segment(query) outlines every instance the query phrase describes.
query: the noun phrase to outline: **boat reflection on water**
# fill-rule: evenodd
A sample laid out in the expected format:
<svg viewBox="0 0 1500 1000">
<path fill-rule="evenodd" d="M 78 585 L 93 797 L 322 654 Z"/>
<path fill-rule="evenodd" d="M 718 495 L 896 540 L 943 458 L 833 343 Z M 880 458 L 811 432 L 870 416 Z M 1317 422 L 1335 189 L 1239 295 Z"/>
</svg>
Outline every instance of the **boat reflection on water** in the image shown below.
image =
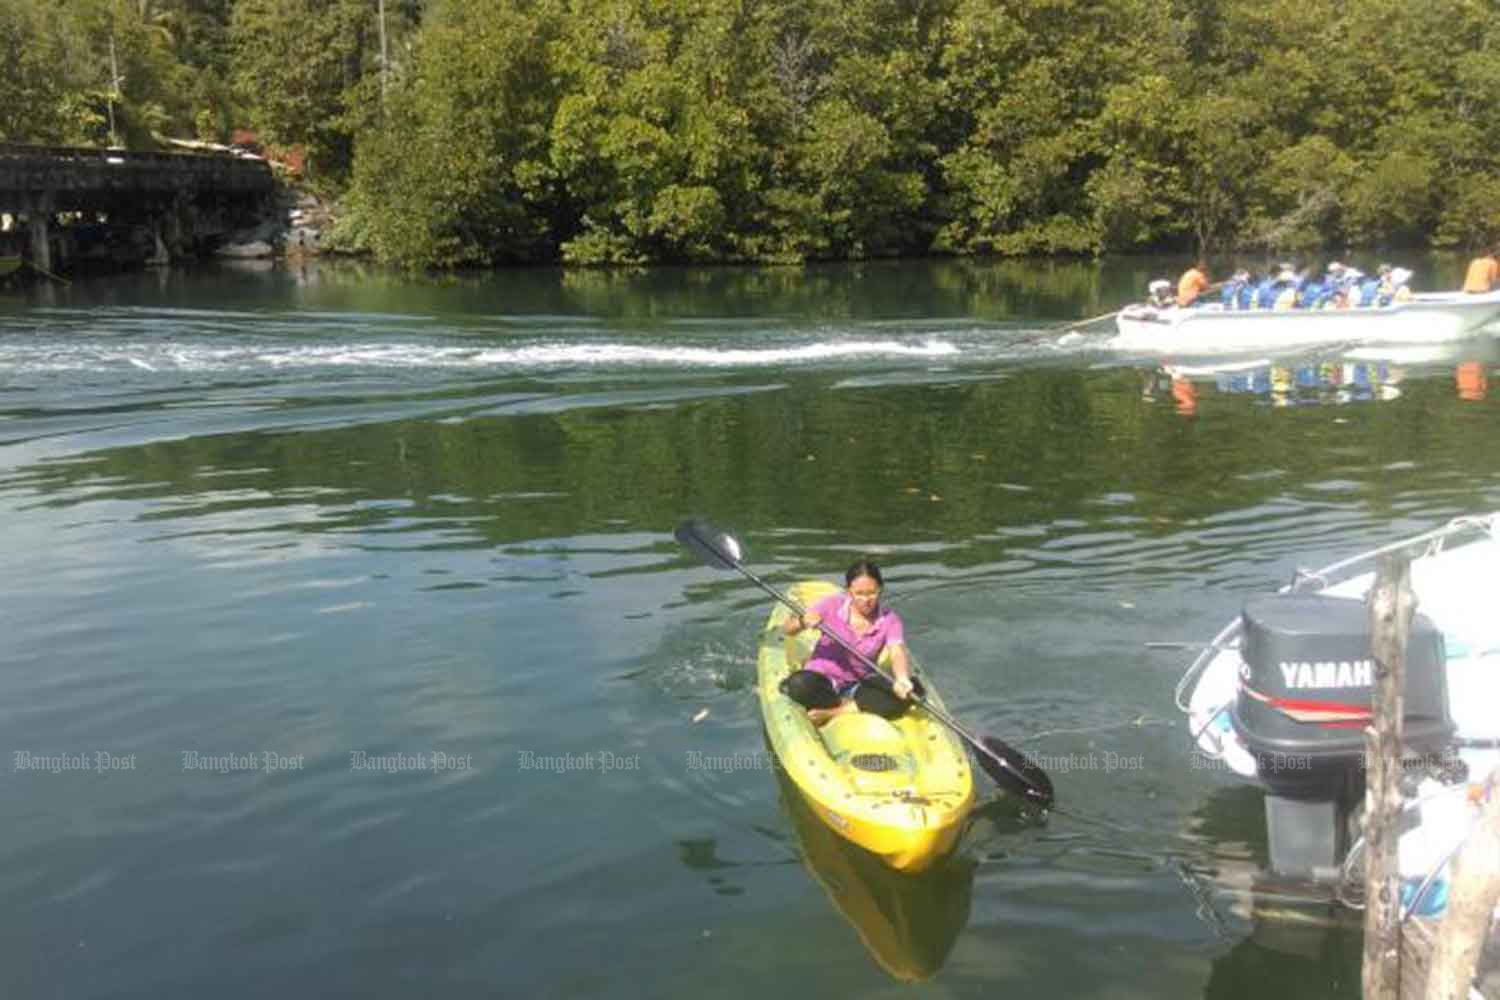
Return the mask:
<svg viewBox="0 0 1500 1000">
<path fill-rule="evenodd" d="M 1465 401 L 1476 402 L 1485 400 L 1487 396 L 1488 384 L 1486 368 L 1483 362 L 1475 360 L 1461 362 L 1455 369 L 1455 382 L 1459 398 Z"/>
<path fill-rule="evenodd" d="M 1430 377 L 1451 371 L 1458 400 L 1477 403 L 1488 399 L 1490 369 L 1496 359 L 1497 345 L 1488 342 L 1444 347 L 1357 349 L 1341 358 L 1279 362 L 1266 359 L 1205 365 L 1165 364 L 1143 373 L 1143 398 L 1169 400 L 1180 415 L 1195 416 L 1205 395 L 1214 392 L 1230 395 L 1259 396 L 1276 407 L 1341 404 L 1395 400 L 1402 395 L 1401 383 L 1410 376 Z"/>
<path fill-rule="evenodd" d="M 929 979 L 941 969 L 957 938 L 969 921 L 975 862 L 959 852 L 921 875 L 911 875 L 893 870 L 875 856 L 835 833 L 812 812 L 811 807 L 779 767 L 776 772 L 783 806 L 791 819 L 804 863 L 841 915 L 850 923 L 875 961 L 895 979 L 913 982 Z"/>
<path fill-rule="evenodd" d="M 1263 792 L 1254 787 L 1238 786 L 1216 789 L 1191 816 L 1185 838 L 1193 845 L 1178 871 L 1198 905 L 1198 916 L 1233 946 L 1215 959 L 1203 995 L 1208 998 L 1275 996 L 1283 1000 L 1341 997 L 1358 998 L 1361 992 L 1362 914 L 1339 903 L 1331 889 L 1279 876 L 1269 870 L 1269 849 L 1265 832 Z"/>
<path fill-rule="evenodd" d="M 1143 396 L 1170 395 L 1178 412 L 1188 416 L 1195 413 L 1200 401 L 1200 385 L 1211 381 L 1216 391 L 1227 394 L 1264 396 L 1273 406 L 1324 405 L 1397 399 L 1401 393 L 1398 387 L 1405 373 L 1401 368 L 1382 361 L 1326 361 L 1295 365 L 1286 365 L 1260 361 L 1221 367 L 1162 366 L 1150 374 Z"/>
<path fill-rule="evenodd" d="M 1216 378 L 1216 387 L 1222 392 L 1247 392 L 1259 395 L 1268 395 L 1273 405 L 1284 406 L 1393 400 L 1400 396 L 1401 370 L 1383 362 L 1325 362 L 1295 366 L 1268 365 L 1247 378 L 1231 375 Z"/>
</svg>

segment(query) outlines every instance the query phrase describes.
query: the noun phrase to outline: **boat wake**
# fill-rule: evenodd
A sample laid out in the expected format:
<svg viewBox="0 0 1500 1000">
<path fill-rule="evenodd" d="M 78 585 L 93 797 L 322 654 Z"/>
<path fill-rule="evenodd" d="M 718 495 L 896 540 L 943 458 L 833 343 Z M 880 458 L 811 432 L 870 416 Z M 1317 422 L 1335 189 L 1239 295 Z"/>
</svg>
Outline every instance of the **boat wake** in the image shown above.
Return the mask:
<svg viewBox="0 0 1500 1000">
<path fill-rule="evenodd" d="M 834 341 L 760 347 L 548 341 L 502 346 L 366 342 L 327 344 L 246 343 L 222 345 L 207 342 L 117 341 L 111 339 L 50 343 L 29 338 L 0 345 L 0 373 L 16 375 L 134 369 L 143 372 L 256 372 L 338 368 L 377 369 L 471 369 L 501 372 L 577 368 L 756 368 L 852 361 L 951 359 L 962 353 L 959 346 L 937 337 L 911 342 L 892 339 Z"/>
</svg>

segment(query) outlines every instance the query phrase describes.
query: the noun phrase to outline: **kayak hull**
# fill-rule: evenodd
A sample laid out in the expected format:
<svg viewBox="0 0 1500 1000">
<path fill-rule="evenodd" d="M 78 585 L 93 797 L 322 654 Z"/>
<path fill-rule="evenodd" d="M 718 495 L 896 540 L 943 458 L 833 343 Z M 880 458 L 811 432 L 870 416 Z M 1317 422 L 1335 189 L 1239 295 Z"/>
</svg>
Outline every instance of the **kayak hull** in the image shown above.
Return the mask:
<svg viewBox="0 0 1500 1000">
<path fill-rule="evenodd" d="M 975 863 L 960 853 L 918 875 L 894 870 L 880 859 L 837 834 L 817 814 L 785 774 L 778 772 L 777 779 L 786 812 L 796 834 L 805 867 L 826 892 L 832 904 L 854 929 L 870 955 L 891 976 L 906 983 L 929 980 L 941 969 L 970 916 Z"/>
<path fill-rule="evenodd" d="M 916 708 L 894 722 L 861 712 L 836 717 L 820 730 L 809 722 L 806 711 L 780 691 L 781 681 L 805 662 L 817 638 L 812 629 L 790 639 L 780 631 L 788 612 L 778 604 L 769 617 L 759 643 L 757 689 L 766 731 L 778 768 L 788 777 L 815 816 L 840 836 L 879 857 L 889 868 L 910 873 L 927 870 L 953 851 L 974 804 L 973 773 L 962 742 L 932 716 Z M 792 598 L 805 606 L 836 590 L 827 583 L 810 581 L 792 587 Z M 914 666 L 914 674 L 923 678 L 928 700 L 941 707 L 929 680 Z"/>
</svg>

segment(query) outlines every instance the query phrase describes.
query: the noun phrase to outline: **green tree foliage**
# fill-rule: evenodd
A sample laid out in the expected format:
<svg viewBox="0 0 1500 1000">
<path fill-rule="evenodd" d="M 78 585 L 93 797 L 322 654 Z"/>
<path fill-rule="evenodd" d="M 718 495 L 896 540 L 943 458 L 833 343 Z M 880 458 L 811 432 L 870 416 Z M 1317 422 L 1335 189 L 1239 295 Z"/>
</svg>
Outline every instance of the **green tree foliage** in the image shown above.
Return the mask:
<svg viewBox="0 0 1500 1000">
<path fill-rule="evenodd" d="M 1172 214 L 1173 190 L 1159 186 L 1171 178 L 1169 123 L 1176 97 L 1188 88 L 1164 84 L 1159 75 L 1178 61 L 1169 4 L 1132 0 L 963 0 L 953 18 L 952 39 L 944 55 L 954 112 L 967 117 L 964 139 L 942 161 L 956 209 L 941 234 L 940 245 L 957 250 L 1012 253 L 1093 252 L 1113 245 L 1123 249 L 1143 242 L 1154 229 L 1149 220 Z"/>
<path fill-rule="evenodd" d="M 108 142 L 110 111 L 118 134 L 135 146 L 159 132 L 220 138 L 248 123 L 270 144 L 304 146 L 320 178 L 348 189 L 341 242 L 411 266 L 560 261 L 579 264 L 837 259 L 926 253 L 1023 255 L 1263 248 L 1269 253 L 1353 244 L 1467 246 L 1499 237 L 1500 6 L 1472 0 L 766 0 L 0 0 L 0 136 L 15 141 Z"/>
<path fill-rule="evenodd" d="M 69 47 L 65 38 L 48 23 L 41 5 L 27 0 L 0 0 L 0 94 L 0 140 L 11 142 L 54 143 L 67 141 L 75 133 L 68 113 L 72 92 L 82 87 L 82 80 L 70 78 L 62 61 Z"/>
<path fill-rule="evenodd" d="M 545 51 L 557 32 L 557 14 L 540 3 L 527 14 L 489 0 L 450 0 L 436 7 L 412 55 L 419 69 L 393 94 L 382 121 L 366 133 L 355 168 L 346 241 L 370 249 L 383 259 L 415 266 L 452 266 L 549 259 L 556 254 L 558 227 L 570 224 L 558 211 L 556 172 L 550 158 L 547 125 L 558 109 Z"/>
<path fill-rule="evenodd" d="M 433 6 L 406 86 L 423 96 L 359 148 L 375 167 L 360 171 L 354 193 L 371 234 L 439 228 L 447 241 L 442 252 L 382 252 L 410 263 L 557 258 L 576 263 L 843 258 L 912 253 L 1092 253 L 1167 248 L 1220 250 L 1239 245 L 1288 250 L 1354 242 L 1468 244 L 1495 231 L 1493 153 L 1500 145 L 1500 12 L 1469 0 L 1434 0 L 1419 7 L 1387 0 L 1108 0 L 625 0 L 498 1 L 468 9 L 457 1 Z M 504 197 L 551 238 L 488 223 L 488 209 L 435 183 L 401 202 L 411 218 L 388 218 L 389 198 L 372 196 L 393 172 L 380 150 L 400 147 L 415 163 L 446 144 L 495 141 L 474 163 L 512 163 L 511 132 L 525 132 L 530 195 Z M 459 131 L 443 100 L 469 92 L 437 68 L 464 57 L 465 38 L 440 28 L 461 8 L 480 34 L 492 22 L 520 38 L 548 40 L 536 53 L 537 98 L 529 102 L 468 95 L 496 110 L 491 129 Z M 469 188 L 481 203 L 504 187 Z"/>
<path fill-rule="evenodd" d="M 139 0 L 0 0 L 0 83 L 4 89 L 0 105 L 0 136 L 9 141 L 70 143 L 104 145 L 112 141 L 136 147 L 150 146 L 158 133 L 190 130 L 192 108 L 183 95 L 187 69 L 173 56 L 171 36 L 162 30 L 158 12 Z"/>
<path fill-rule="evenodd" d="M 276 145 L 303 145 L 313 166 L 337 173 L 347 170 L 352 156 L 351 94 L 359 93 L 379 28 L 376 6 L 367 0 L 235 0 L 229 27 L 236 86 L 247 102 L 250 120 L 263 140 Z"/>
</svg>

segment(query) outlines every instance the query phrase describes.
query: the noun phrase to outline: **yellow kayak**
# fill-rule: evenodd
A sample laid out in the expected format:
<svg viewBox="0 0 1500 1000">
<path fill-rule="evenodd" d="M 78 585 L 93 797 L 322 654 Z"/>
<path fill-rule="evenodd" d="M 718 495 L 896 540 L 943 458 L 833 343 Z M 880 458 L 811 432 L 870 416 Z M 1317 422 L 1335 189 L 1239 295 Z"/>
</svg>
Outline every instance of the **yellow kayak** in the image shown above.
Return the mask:
<svg viewBox="0 0 1500 1000">
<path fill-rule="evenodd" d="M 797 836 L 804 863 L 840 914 L 847 920 L 875 961 L 893 977 L 910 983 L 930 979 L 940 970 L 969 919 L 975 863 L 959 854 L 921 874 L 894 871 L 871 854 L 850 843 L 825 824 L 783 772 L 776 773 L 781 796 Z"/>
<path fill-rule="evenodd" d="M 770 615 L 759 646 L 757 687 L 767 736 L 779 766 L 808 803 L 813 813 L 838 834 L 876 855 L 897 871 L 916 872 L 928 869 L 953 850 L 975 801 L 972 770 L 962 742 L 946 726 L 918 707 L 893 722 L 868 713 L 850 713 L 833 718 L 820 730 L 812 725 L 804 708 L 780 692 L 780 682 L 807 660 L 819 634 L 811 628 L 790 639 L 780 629 L 789 612 L 778 603 Z M 838 589 L 823 581 L 806 581 L 791 587 L 790 597 L 804 608 Z M 928 701 L 941 710 L 943 705 L 920 666 L 913 662 L 912 676 L 922 678 Z M 880 666 L 890 666 L 884 653 Z"/>
</svg>

